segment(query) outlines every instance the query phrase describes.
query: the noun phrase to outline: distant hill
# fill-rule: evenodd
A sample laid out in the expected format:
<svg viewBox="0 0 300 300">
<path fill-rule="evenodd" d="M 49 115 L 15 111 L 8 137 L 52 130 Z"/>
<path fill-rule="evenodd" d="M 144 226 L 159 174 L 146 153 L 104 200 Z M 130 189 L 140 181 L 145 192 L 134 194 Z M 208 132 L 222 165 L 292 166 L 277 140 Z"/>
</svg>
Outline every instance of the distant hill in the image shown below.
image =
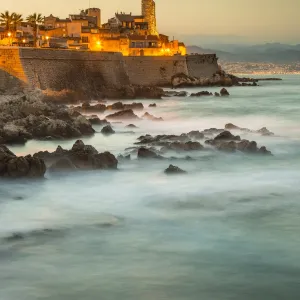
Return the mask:
<svg viewBox="0 0 300 300">
<path fill-rule="evenodd" d="M 187 49 L 188 54 L 195 53 L 216 53 L 218 57 L 222 60 L 226 61 L 239 62 L 245 62 L 249 61 L 254 62 L 286 63 L 300 62 L 300 45 L 291 45 L 276 43 L 269 43 L 267 44 L 246 46 L 244 45 L 227 45 L 222 47 L 222 45 L 214 45 L 214 48 L 205 48 L 198 46 L 188 46 Z M 226 51 L 223 51 L 225 47 Z"/>
</svg>

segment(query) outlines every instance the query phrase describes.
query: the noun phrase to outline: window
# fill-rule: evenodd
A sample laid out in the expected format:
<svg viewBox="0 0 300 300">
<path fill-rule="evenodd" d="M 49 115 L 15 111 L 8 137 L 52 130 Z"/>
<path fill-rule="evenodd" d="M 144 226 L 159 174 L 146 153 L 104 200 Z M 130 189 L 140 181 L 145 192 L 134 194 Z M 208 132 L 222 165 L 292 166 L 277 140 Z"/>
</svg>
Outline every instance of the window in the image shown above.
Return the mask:
<svg viewBox="0 0 300 300">
<path fill-rule="evenodd" d="M 82 37 L 82 43 L 89 43 L 89 38 L 87 37 Z"/>
</svg>

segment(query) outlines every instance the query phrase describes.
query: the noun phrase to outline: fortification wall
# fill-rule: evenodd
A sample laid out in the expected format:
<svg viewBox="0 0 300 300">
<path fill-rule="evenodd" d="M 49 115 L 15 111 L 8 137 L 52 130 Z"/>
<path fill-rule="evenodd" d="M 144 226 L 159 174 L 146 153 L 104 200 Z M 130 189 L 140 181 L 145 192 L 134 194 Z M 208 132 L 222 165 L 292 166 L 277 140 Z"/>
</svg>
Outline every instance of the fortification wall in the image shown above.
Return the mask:
<svg viewBox="0 0 300 300">
<path fill-rule="evenodd" d="M 142 85 L 157 85 L 162 86 L 170 84 L 172 76 L 178 73 L 188 74 L 188 71 L 186 61 L 186 57 L 182 56 L 158 57 L 141 56 L 135 57 L 131 57 L 124 57 L 125 62 L 127 71 L 131 84 Z"/>
<path fill-rule="evenodd" d="M 148 85 L 163 86 L 170 85 L 172 76 L 179 73 L 197 77 L 211 77 L 218 69 L 217 59 L 216 55 L 207 55 L 150 57 L 146 56 L 132 57 L 123 57 L 121 53 L 77 51 L 44 49 L 2 47 L 0 49 L 0 89 L 9 89 L 22 86 L 26 84 L 32 87 L 44 90 L 48 89 L 56 91 L 67 90 L 72 90 L 81 93 L 90 97 L 97 96 L 104 90 L 114 90 L 123 86 L 131 84 L 138 85 Z"/>
<path fill-rule="evenodd" d="M 27 82 L 27 78 L 24 71 L 22 63 L 20 57 L 18 48 L 6 47 L 1 47 L 0 50 L 0 90 L 22 88 Z"/>
<path fill-rule="evenodd" d="M 186 56 L 187 69 L 188 71 L 189 76 L 191 76 L 201 78 L 209 78 L 219 70 L 218 63 L 218 59 L 216 55 L 217 54 L 205 54 L 201 55 L 194 55 Z"/>
<path fill-rule="evenodd" d="M 42 89 L 62 90 L 64 89 L 88 91 L 98 91 L 105 87 L 120 87 L 129 83 L 129 79 L 126 72 L 121 53 L 74 51 L 44 49 L 20 48 L 20 58 L 22 62 L 23 68 L 29 83 L 34 87 Z"/>
</svg>

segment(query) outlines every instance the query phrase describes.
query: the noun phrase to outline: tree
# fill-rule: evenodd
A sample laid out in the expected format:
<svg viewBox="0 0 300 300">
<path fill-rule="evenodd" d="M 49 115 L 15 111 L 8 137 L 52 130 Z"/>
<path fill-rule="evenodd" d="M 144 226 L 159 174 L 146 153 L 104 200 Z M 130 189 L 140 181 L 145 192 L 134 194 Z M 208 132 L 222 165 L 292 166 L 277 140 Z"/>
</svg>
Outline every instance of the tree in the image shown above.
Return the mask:
<svg viewBox="0 0 300 300">
<path fill-rule="evenodd" d="M 33 14 L 28 16 L 26 19 L 31 24 L 33 28 L 34 38 L 34 47 L 36 47 L 37 38 L 37 34 L 39 25 L 40 24 L 43 22 L 43 18 L 41 14 L 39 13 L 35 13 Z"/>
<path fill-rule="evenodd" d="M 11 26 L 12 31 L 16 32 L 17 31 L 17 27 L 23 20 L 22 16 L 21 14 L 13 13 L 12 16 L 12 28 Z"/>
<path fill-rule="evenodd" d="M 0 20 L 1 24 L 5 25 L 4 26 L 6 31 L 7 31 L 11 30 L 13 17 L 15 13 L 12 13 L 12 15 L 9 11 L 5 11 L 5 12 L 0 14 Z"/>
</svg>

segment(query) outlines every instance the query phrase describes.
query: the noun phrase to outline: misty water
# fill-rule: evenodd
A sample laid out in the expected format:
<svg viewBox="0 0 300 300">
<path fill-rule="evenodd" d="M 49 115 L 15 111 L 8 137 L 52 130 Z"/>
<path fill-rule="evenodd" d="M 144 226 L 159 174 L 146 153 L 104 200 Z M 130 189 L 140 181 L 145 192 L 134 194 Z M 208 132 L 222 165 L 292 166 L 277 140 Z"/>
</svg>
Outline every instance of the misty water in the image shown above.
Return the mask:
<svg viewBox="0 0 300 300">
<path fill-rule="evenodd" d="M 172 154 L 177 160 L 163 161 L 139 161 L 133 156 L 131 161 L 120 161 L 118 171 L 106 172 L 96 171 L 57 175 L 46 174 L 46 180 L 26 182 L 0 182 L 0 300 L 75 300 L 114 299 L 126 300 L 183 299 L 223 300 L 232 299 L 291 300 L 300 298 L 300 120 L 300 76 L 283 76 L 284 82 L 261 82 L 259 87 L 237 87 L 229 88 L 230 98 L 207 97 L 195 98 L 167 98 L 163 100 L 143 101 L 145 105 L 155 102 L 158 107 L 144 110 L 157 116 L 164 118 L 164 122 L 139 121 L 133 123 L 139 127 L 130 132 L 125 127 L 128 123 L 114 124 L 115 135 L 107 137 L 98 132 L 93 137 L 83 139 L 85 143 L 93 145 L 100 151 L 110 151 L 116 155 L 124 153 L 125 148 L 132 147 L 138 136 L 145 134 L 179 134 L 212 127 L 223 128 L 226 123 L 233 123 L 239 126 L 257 130 L 265 126 L 276 135 L 272 137 L 264 137 L 257 134 L 241 134 L 242 138 L 256 140 L 259 146 L 265 145 L 275 156 L 254 156 L 238 153 L 230 154 L 213 151 L 179 154 Z M 29 141 L 24 147 L 11 147 L 12 151 L 20 155 L 45 150 L 55 150 L 58 142 Z M 186 175 L 168 177 L 163 172 L 172 163 L 187 171 Z M 70 148 L 75 141 L 59 142 L 65 148 Z M 185 161 L 184 155 L 189 155 L 195 160 Z M 23 239 L 10 238 L 22 233 Z M 203 89 L 187 89 L 193 93 Z M 214 92 L 218 88 L 208 88 Z M 97 131 L 102 128 L 94 126 Z"/>
</svg>

